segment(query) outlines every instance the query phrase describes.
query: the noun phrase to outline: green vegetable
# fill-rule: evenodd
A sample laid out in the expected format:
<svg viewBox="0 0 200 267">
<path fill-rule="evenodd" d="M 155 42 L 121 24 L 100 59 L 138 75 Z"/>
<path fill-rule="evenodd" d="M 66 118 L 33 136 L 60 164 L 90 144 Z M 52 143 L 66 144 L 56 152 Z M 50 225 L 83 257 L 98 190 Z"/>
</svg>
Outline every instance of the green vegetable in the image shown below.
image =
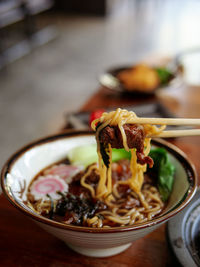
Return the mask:
<svg viewBox="0 0 200 267">
<path fill-rule="evenodd" d="M 90 145 L 80 146 L 74 148 L 68 153 L 68 157 L 71 162 L 76 165 L 82 165 L 86 167 L 87 166 L 98 161 L 97 150 L 97 148 L 95 144 Z"/>
<path fill-rule="evenodd" d="M 84 146 L 74 148 L 70 151 L 68 155 L 69 159 L 73 164 L 78 165 L 82 165 L 86 167 L 87 166 L 93 163 L 98 161 L 97 150 L 97 146 L 94 144 L 90 145 Z M 131 158 L 131 154 L 125 150 L 123 149 L 112 149 L 112 161 L 115 162 L 121 159 L 125 159 L 125 158 L 129 159 Z M 103 149 L 106 153 L 106 149 L 101 148 Z"/>
<path fill-rule="evenodd" d="M 123 149 L 114 149 L 116 148 L 112 149 L 112 161 L 115 162 L 121 159 L 131 159 L 131 153 L 126 151 L 126 150 L 122 148 Z"/>
<path fill-rule="evenodd" d="M 112 149 L 112 162 L 115 162 L 120 160 L 121 159 L 130 159 L 131 157 L 131 153 L 126 151 L 125 149 L 114 149 L 116 148 Z M 108 169 L 110 163 L 109 160 L 108 151 L 108 147 L 107 147 L 101 143 L 100 146 L 100 150 L 104 163 Z"/>
<path fill-rule="evenodd" d="M 159 77 L 161 85 L 166 85 L 170 80 L 171 79 L 173 78 L 173 74 L 167 69 L 165 68 L 161 68 L 161 67 L 159 68 L 155 68 L 156 71 Z"/>
<path fill-rule="evenodd" d="M 167 152 L 164 148 L 156 148 L 151 150 L 149 155 L 154 161 L 154 165 L 152 169 L 151 170 L 157 174 L 158 178 L 157 185 L 158 185 L 158 189 L 161 195 L 161 197 L 163 201 L 167 201 L 172 191 L 174 180 L 175 167 L 174 166 L 169 160 L 169 158 Z"/>
</svg>

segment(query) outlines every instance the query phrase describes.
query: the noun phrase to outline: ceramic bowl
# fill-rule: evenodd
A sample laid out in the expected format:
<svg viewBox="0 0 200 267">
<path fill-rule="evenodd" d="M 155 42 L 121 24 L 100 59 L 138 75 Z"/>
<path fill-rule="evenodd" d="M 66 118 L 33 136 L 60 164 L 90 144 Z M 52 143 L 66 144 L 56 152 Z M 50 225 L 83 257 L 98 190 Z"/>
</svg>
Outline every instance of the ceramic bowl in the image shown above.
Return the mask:
<svg viewBox="0 0 200 267">
<path fill-rule="evenodd" d="M 44 229 L 62 240 L 72 249 L 84 255 L 98 257 L 110 256 L 121 252 L 130 246 L 132 242 L 146 235 L 155 229 L 175 215 L 185 207 L 191 200 L 195 192 L 197 185 L 197 178 L 195 170 L 192 164 L 180 150 L 174 146 L 162 140 L 155 140 L 151 142 L 153 146 L 166 148 L 172 161 L 176 168 L 175 179 L 173 190 L 165 210 L 161 215 L 150 221 L 132 226 L 109 228 L 94 228 L 66 225 L 43 217 L 37 214 L 23 203 L 27 200 L 26 194 L 28 186 L 33 177 L 46 167 L 61 160 L 67 156 L 71 149 L 81 145 L 93 144 L 96 142 L 94 134 L 88 131 L 80 131 L 76 132 L 72 131 L 63 133 L 45 138 L 34 142 L 28 145 L 17 152 L 7 161 L 2 170 L 1 179 L 3 191 L 8 199 L 13 205 L 32 219 Z"/>
</svg>

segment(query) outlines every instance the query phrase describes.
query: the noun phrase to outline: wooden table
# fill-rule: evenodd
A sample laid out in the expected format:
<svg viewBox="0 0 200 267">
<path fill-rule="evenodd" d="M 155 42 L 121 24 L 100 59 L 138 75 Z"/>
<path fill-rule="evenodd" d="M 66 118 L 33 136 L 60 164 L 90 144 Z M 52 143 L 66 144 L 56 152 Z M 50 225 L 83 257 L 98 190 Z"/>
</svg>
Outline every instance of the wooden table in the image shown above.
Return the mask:
<svg viewBox="0 0 200 267">
<path fill-rule="evenodd" d="M 152 233 L 141 239 L 133 243 L 131 247 L 121 254 L 107 258 L 91 258 L 79 255 L 68 248 L 63 242 L 39 228 L 36 224 L 27 217 L 22 214 L 16 209 L 1 194 L 0 199 L 0 266 L 53 266 L 82 267 L 113 267 L 150 266 L 154 267 L 159 266 L 180 266 L 169 246 L 167 239 L 166 223 Z M 81 109 L 81 111 L 86 111 L 104 107 L 122 107 L 128 105 L 143 103 L 148 103 L 152 101 L 159 101 L 180 117 L 200 117 L 200 87 L 185 87 L 174 90 L 170 90 L 153 97 L 140 98 L 125 96 L 109 91 L 104 88 L 100 88 L 95 95 L 91 97 L 85 105 Z M 194 163 L 199 173 L 200 170 L 199 162 L 200 154 L 200 137 L 186 137 L 169 140 L 183 150 Z"/>
</svg>

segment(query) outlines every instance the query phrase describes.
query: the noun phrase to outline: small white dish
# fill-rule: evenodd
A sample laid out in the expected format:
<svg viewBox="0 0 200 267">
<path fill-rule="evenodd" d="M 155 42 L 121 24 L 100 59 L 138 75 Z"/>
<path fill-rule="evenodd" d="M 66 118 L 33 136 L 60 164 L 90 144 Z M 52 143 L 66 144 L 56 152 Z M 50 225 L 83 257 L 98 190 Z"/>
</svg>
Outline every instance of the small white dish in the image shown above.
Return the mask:
<svg viewBox="0 0 200 267">
<path fill-rule="evenodd" d="M 180 262 L 182 266 L 186 267 L 190 266 L 191 267 L 195 267 L 200 266 L 200 189 L 198 189 L 194 197 L 189 205 L 182 211 L 168 222 L 168 233 L 170 244 L 175 254 Z"/>
</svg>

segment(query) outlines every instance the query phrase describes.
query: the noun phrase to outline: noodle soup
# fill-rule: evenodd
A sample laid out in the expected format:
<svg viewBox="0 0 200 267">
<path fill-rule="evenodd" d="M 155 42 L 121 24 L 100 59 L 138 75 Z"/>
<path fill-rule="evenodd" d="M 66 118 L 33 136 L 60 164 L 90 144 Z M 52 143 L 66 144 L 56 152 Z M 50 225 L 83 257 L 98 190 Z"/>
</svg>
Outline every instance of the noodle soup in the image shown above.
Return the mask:
<svg viewBox="0 0 200 267">
<path fill-rule="evenodd" d="M 38 213 L 51 219 L 60 221 L 66 224 L 93 227 L 111 227 L 132 225 L 145 222 L 152 219 L 161 213 L 168 198 L 172 190 L 174 177 L 175 168 L 169 161 L 166 151 L 162 149 L 154 150 L 149 154 L 151 147 L 150 148 L 151 135 L 158 135 L 165 129 L 165 125 L 158 127 L 154 125 L 146 124 L 137 124 L 137 117 L 135 113 L 118 108 L 117 110 L 109 113 L 104 112 L 99 119 L 92 121 L 92 129 L 96 131 L 97 151 L 98 159 L 91 164 L 87 164 L 81 171 L 82 165 L 73 165 L 68 158 L 67 162 L 61 162 L 45 169 L 36 177 L 29 187 L 28 194 L 28 205 Z M 113 160 L 114 153 L 112 149 L 121 150 L 122 155 L 117 160 Z M 88 153 L 87 146 L 82 153 L 84 158 Z"/>
<path fill-rule="evenodd" d="M 122 157 L 127 156 L 111 163 L 112 188 L 112 193 L 106 197 L 98 198 L 95 197 L 100 178 L 99 171 L 96 163 L 91 164 L 83 169 L 82 165 L 76 165 L 68 159 L 54 164 L 41 171 L 33 180 L 29 185 L 26 204 L 39 214 L 53 220 L 68 224 L 93 227 L 110 227 L 132 225 L 148 221 L 159 215 L 165 207 L 165 203 L 162 198 L 157 187 L 157 181 L 158 179 L 156 170 L 148 169 L 144 175 L 144 180 L 140 194 L 135 192 L 125 183 L 131 178 L 130 160 L 130 154 L 120 150 Z M 114 158 L 119 151 L 113 150 Z M 93 145 L 94 153 L 96 148 Z M 88 147 L 83 148 L 87 151 Z"/>
</svg>

